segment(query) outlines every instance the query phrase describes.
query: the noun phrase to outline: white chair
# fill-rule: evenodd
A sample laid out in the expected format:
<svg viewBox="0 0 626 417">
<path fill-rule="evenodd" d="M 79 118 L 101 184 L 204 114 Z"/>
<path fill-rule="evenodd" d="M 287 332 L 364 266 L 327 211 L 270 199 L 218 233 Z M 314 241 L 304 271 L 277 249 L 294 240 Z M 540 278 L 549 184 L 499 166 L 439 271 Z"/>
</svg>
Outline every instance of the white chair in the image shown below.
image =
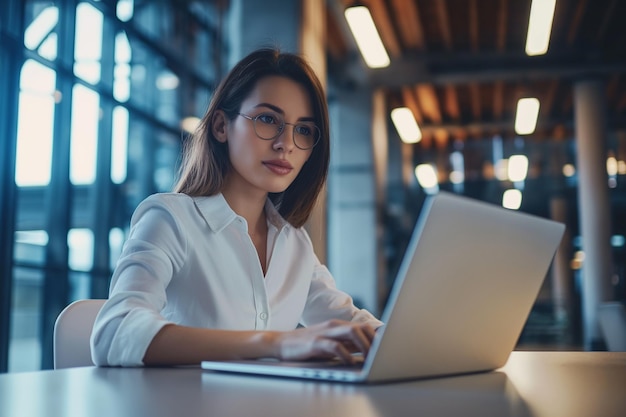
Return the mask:
<svg viewBox="0 0 626 417">
<path fill-rule="evenodd" d="M 105 301 L 104 299 L 85 299 L 76 301 L 67 306 L 59 315 L 56 320 L 54 328 L 53 343 L 53 350 L 54 368 L 56 369 L 85 366 L 95 366 L 91 358 L 90 339 L 94 322 L 97 315 Z"/>
</svg>

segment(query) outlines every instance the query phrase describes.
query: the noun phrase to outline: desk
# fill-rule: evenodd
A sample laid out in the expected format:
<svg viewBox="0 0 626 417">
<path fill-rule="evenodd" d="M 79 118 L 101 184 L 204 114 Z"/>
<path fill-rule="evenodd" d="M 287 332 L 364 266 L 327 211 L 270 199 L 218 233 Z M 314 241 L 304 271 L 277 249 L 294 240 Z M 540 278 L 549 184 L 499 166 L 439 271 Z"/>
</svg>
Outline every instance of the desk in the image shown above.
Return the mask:
<svg viewBox="0 0 626 417">
<path fill-rule="evenodd" d="M 372 417 L 385 416 L 471 416 L 600 417 L 626 417 L 626 353 L 592 352 L 513 352 L 505 367 L 494 372 L 464 376 L 375 385 L 354 385 L 261 377 L 253 377 L 213 373 L 196 368 L 81 368 L 0 375 L 0 417 L 38 416 L 91 417 L 191 416 L 302 417 L 338 416 Z"/>
</svg>

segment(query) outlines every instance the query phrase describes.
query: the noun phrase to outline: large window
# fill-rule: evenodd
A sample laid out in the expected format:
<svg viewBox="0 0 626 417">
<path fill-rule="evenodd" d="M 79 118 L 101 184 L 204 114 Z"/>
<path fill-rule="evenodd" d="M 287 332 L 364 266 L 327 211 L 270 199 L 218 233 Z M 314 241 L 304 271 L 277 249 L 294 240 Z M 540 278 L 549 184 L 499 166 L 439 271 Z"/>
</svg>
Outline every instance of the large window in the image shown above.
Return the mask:
<svg viewBox="0 0 626 417">
<path fill-rule="evenodd" d="M 122 247 L 130 216 L 137 203 L 151 193 L 171 190 L 175 178 L 181 143 L 184 136 L 183 121 L 201 116 L 208 102 L 214 80 L 220 73 L 223 50 L 217 30 L 222 16 L 218 2 L 141 1 L 80 1 L 72 11 L 65 6 L 74 2 L 25 0 L 24 14 L 24 60 L 19 71 L 15 179 L 18 188 L 15 232 L 12 242 L 0 242 L 13 245 L 11 315 L 0 319 L 10 324 L 8 371 L 25 371 L 52 367 L 51 344 L 52 325 L 60 309 L 75 299 L 106 297 L 110 275 Z"/>
</svg>

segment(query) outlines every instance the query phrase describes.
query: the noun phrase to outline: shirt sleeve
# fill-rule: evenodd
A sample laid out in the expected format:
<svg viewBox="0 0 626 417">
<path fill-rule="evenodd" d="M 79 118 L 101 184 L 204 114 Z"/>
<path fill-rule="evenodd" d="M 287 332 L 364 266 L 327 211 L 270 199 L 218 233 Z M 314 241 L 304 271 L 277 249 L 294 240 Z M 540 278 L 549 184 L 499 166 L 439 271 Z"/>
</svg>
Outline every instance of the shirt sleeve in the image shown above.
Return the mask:
<svg viewBox="0 0 626 417">
<path fill-rule="evenodd" d="M 166 288 L 174 275 L 183 267 L 186 251 L 186 240 L 171 209 L 166 205 L 166 200 L 153 196 L 145 200 L 137 208 L 131 220 L 130 232 L 112 278 L 109 298 L 97 316 L 91 339 L 92 359 L 97 366 L 142 366 L 145 353 L 152 340 L 162 327 L 169 323 L 160 313 L 166 302 Z"/>
<path fill-rule="evenodd" d="M 315 324 L 332 319 L 338 319 L 356 322 L 368 322 L 372 327 L 377 328 L 384 324 L 375 317 L 368 310 L 358 308 L 354 305 L 353 300 L 350 296 L 336 287 L 335 281 L 326 266 L 322 265 L 316 257 L 317 264 L 315 267 L 302 320 L 302 324 L 306 326 Z"/>
</svg>

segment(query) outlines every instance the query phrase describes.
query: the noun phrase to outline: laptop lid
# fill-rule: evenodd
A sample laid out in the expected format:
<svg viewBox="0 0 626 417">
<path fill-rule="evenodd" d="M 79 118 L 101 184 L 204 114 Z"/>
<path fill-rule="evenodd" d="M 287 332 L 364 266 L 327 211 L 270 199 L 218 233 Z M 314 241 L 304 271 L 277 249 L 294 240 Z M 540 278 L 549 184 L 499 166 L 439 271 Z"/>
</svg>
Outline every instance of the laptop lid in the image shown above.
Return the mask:
<svg viewBox="0 0 626 417">
<path fill-rule="evenodd" d="M 439 376 L 492 370 L 503 366 L 514 348 L 536 298 L 564 231 L 564 224 L 445 192 L 427 198 L 413 233 L 381 319 L 386 324 L 377 334 L 362 369 L 338 369 L 317 363 L 295 363 L 262 360 L 250 361 L 204 361 L 202 365 L 204 369 L 320 379 L 373 382 Z"/>
</svg>

